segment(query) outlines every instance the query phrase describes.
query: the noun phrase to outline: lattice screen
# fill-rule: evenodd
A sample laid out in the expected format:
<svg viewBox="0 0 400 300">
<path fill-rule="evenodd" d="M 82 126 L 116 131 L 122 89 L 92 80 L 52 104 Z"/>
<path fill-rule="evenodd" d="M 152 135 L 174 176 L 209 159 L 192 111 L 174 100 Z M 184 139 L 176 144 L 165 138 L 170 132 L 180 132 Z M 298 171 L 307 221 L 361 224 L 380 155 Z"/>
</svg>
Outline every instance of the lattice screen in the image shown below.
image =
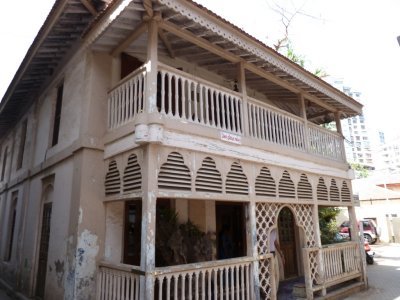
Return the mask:
<svg viewBox="0 0 400 300">
<path fill-rule="evenodd" d="M 260 202 L 256 204 L 256 217 L 257 239 L 257 246 L 259 255 L 265 254 L 269 252 L 269 241 L 268 243 L 270 229 L 276 225 L 278 213 L 283 206 L 291 207 L 294 212 L 294 216 L 296 220 L 296 225 L 304 228 L 306 247 L 314 247 L 316 244 L 316 240 L 314 228 L 312 205 L 300 204 L 289 204 L 291 205 L 275 203 L 262 203 Z"/>
<path fill-rule="evenodd" d="M 261 289 L 261 299 L 272 299 L 273 294 L 272 293 L 272 268 L 273 260 L 271 259 L 261 259 L 263 260 L 259 260 L 259 278 Z"/>
</svg>

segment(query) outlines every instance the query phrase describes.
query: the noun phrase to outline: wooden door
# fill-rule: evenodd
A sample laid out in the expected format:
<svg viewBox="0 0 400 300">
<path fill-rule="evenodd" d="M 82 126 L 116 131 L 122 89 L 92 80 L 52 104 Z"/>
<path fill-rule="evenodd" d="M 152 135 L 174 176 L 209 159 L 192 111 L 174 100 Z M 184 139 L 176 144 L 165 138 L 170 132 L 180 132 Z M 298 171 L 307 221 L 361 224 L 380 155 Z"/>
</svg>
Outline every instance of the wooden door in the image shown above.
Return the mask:
<svg viewBox="0 0 400 300">
<path fill-rule="evenodd" d="M 217 255 L 218 259 L 224 259 L 245 256 L 246 254 L 245 222 L 244 217 L 244 205 L 240 203 L 229 203 L 223 202 L 216 204 L 216 219 L 217 241 Z M 230 249 L 225 249 L 224 245 L 227 241 Z"/>
<path fill-rule="evenodd" d="M 43 207 L 42 223 L 40 241 L 39 255 L 37 276 L 36 287 L 36 296 L 42 299 L 44 298 L 47 269 L 48 254 L 50 233 L 51 218 L 52 206 L 52 202 L 43 204 Z"/>
<path fill-rule="evenodd" d="M 282 251 L 284 255 L 285 262 L 284 269 L 284 279 L 295 277 L 298 275 L 297 264 L 296 246 L 295 233 L 295 225 L 294 218 L 293 214 L 289 208 L 285 207 L 282 210 L 279 215 L 278 221 L 279 239 L 280 246 Z"/>
<path fill-rule="evenodd" d="M 141 242 L 141 227 L 142 213 L 142 209 L 141 200 L 135 201 L 129 201 L 125 203 L 125 220 L 124 243 L 124 250 L 123 263 L 133 265 L 140 266 Z"/>
</svg>

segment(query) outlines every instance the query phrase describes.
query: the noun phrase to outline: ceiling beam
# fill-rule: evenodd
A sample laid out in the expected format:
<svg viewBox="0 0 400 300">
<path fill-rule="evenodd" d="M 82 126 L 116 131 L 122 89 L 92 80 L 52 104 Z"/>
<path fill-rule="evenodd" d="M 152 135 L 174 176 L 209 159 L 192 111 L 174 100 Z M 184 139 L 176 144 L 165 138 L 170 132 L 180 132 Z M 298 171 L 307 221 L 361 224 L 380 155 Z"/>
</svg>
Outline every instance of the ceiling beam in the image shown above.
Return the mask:
<svg viewBox="0 0 400 300">
<path fill-rule="evenodd" d="M 175 54 L 170 42 L 164 33 L 165 32 L 161 29 L 159 29 L 158 32 L 159 36 L 165 47 L 166 47 L 169 54 L 171 58 L 175 58 Z"/>
<path fill-rule="evenodd" d="M 160 20 L 160 27 L 165 30 L 177 36 L 209 51 L 224 58 L 229 61 L 236 63 L 243 61 L 242 59 L 220 47 L 211 43 L 203 38 L 197 36 L 186 30 L 184 30 L 176 25 L 164 20 Z M 294 85 L 266 71 L 259 68 L 253 64 L 246 61 L 244 61 L 244 68 L 294 93 L 298 94 L 302 93 L 306 98 L 324 108 L 333 112 L 338 111 L 335 107 L 328 104 L 322 101 L 316 97 L 307 92 L 302 89 L 298 88 Z"/>
<path fill-rule="evenodd" d="M 143 22 L 137 27 L 136 27 L 134 31 L 121 43 L 110 52 L 111 56 L 115 57 L 125 50 L 129 45 L 142 35 L 147 29 L 147 23 Z"/>
<path fill-rule="evenodd" d="M 89 0 L 81 0 L 81 2 L 90 13 L 94 16 L 96 16 L 98 13 L 94 6 L 93 5 Z"/>
</svg>

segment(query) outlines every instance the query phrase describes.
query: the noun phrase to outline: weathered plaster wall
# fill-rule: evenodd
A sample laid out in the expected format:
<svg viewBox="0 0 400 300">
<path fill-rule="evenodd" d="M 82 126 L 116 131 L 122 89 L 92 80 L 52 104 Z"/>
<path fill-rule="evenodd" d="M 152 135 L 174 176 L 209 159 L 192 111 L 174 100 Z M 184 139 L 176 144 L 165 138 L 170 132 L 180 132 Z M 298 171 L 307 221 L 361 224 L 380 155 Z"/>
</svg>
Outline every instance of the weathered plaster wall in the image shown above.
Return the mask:
<svg viewBox="0 0 400 300">
<path fill-rule="evenodd" d="M 120 201 L 116 202 L 111 202 L 107 204 L 106 217 L 106 221 L 105 256 L 104 254 L 106 260 L 115 263 L 120 263 L 122 256 L 123 234 L 124 207 L 124 203 Z"/>
</svg>

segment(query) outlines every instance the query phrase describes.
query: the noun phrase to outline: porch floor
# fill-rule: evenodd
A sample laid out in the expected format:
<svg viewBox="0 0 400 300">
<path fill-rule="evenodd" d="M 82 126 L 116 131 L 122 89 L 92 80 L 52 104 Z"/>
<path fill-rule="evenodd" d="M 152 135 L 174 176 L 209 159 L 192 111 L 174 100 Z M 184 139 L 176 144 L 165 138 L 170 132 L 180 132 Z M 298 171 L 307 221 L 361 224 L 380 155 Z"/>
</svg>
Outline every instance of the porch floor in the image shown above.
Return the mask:
<svg viewBox="0 0 400 300">
<path fill-rule="evenodd" d="M 292 295 L 293 289 L 294 284 L 299 283 L 304 283 L 304 277 L 299 277 L 295 278 L 286 280 L 280 282 L 279 287 L 277 300 L 294 300 L 299 299 L 299 298 Z"/>
</svg>

